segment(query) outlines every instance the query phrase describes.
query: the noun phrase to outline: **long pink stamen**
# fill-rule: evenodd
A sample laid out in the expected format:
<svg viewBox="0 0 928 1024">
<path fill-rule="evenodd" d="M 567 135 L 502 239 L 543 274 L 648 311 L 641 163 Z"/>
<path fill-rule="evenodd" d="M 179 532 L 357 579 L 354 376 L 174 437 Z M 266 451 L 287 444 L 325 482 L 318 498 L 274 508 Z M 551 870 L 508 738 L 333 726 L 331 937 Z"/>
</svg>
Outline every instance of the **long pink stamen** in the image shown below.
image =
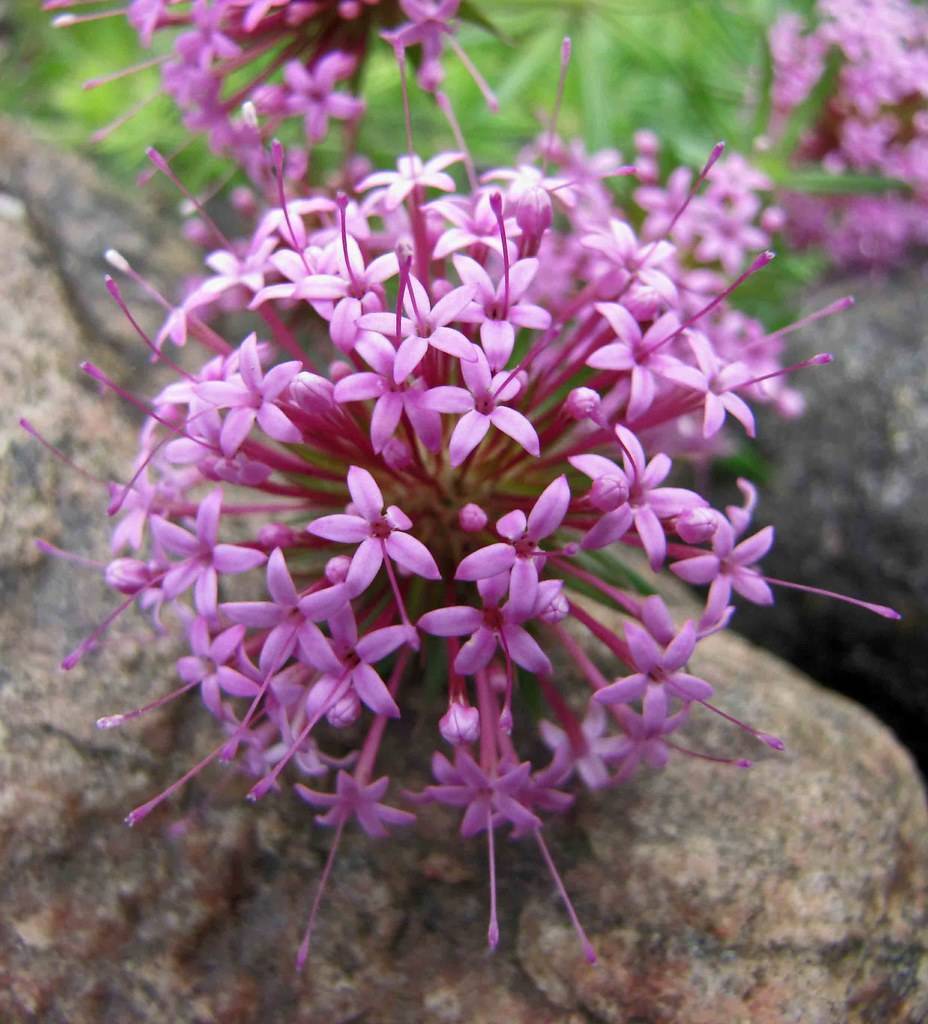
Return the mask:
<svg viewBox="0 0 928 1024">
<path fill-rule="evenodd" d="M 597 956 L 594 948 L 581 924 L 548 848 L 541 834 L 541 830 L 536 828 L 533 833 L 545 862 L 568 914 L 582 947 L 584 956 L 588 963 L 593 964 L 597 963 Z"/>
<path fill-rule="evenodd" d="M 488 805 L 486 813 L 486 828 L 488 840 L 488 851 L 490 894 L 490 913 L 487 937 L 490 948 L 495 951 L 499 942 L 499 928 L 497 910 L 496 867 L 495 859 L 494 830 L 491 809 Z"/>
<path fill-rule="evenodd" d="M 499 103 L 494 93 L 479 70 L 453 35 L 448 35 L 449 48 L 454 52 L 474 81 L 483 96 L 488 108 L 494 113 L 498 112 Z"/>
<path fill-rule="evenodd" d="M 89 91 L 114 82 L 148 69 L 161 65 L 171 58 L 171 54 L 164 54 L 108 74 L 89 79 L 82 83 L 82 90 Z"/>
<path fill-rule="evenodd" d="M 786 746 L 780 738 L 772 734 L 761 731 L 738 719 L 706 700 L 698 702 L 711 711 L 742 730 L 748 733 L 772 749 L 782 752 Z"/>
<path fill-rule="evenodd" d="M 59 448 L 52 444 L 43 437 L 30 421 L 25 418 L 20 418 L 18 425 L 37 441 L 57 459 L 86 479 L 104 487 L 108 486 L 108 482 L 84 469 L 77 464 Z"/>
<path fill-rule="evenodd" d="M 309 954 L 311 938 L 321 901 L 333 866 L 337 855 L 344 827 L 345 820 L 341 819 L 337 824 L 334 838 L 321 875 L 316 890 L 305 930 L 298 951 L 296 959 L 296 971 L 301 971 L 304 966 Z"/>
<path fill-rule="evenodd" d="M 742 284 L 749 278 L 771 263 L 775 257 L 775 253 L 767 249 L 753 260 L 748 268 L 740 275 L 726 288 L 686 321 L 675 331 L 666 337 L 656 342 L 642 352 L 640 358 L 645 358 L 678 337 L 686 330 L 721 304 Z"/>
<path fill-rule="evenodd" d="M 502 195 L 498 192 L 494 192 L 490 197 L 490 205 L 496 219 L 501 241 L 504 270 L 504 306 L 501 319 L 505 320 L 508 316 L 510 301 L 510 265 L 508 243 L 503 215 L 503 204 Z"/>
<path fill-rule="evenodd" d="M 556 135 L 556 130 L 562 104 L 566 83 L 566 78 L 570 62 L 572 50 L 572 44 L 570 36 L 565 36 L 562 41 L 560 53 L 560 69 L 555 101 L 543 151 L 541 173 L 545 174 Z"/>
<path fill-rule="evenodd" d="M 195 680 L 182 686 L 150 703 L 129 712 L 101 717 L 95 722 L 98 729 L 105 730 L 115 728 L 150 711 L 167 704 L 200 684 L 201 680 Z"/>
<path fill-rule="evenodd" d="M 885 618 L 893 620 L 901 620 L 902 616 L 899 612 L 887 606 L 869 602 L 831 591 L 780 579 L 764 576 L 764 580 L 771 584 L 808 593 L 831 598 L 856 606 Z"/>
</svg>

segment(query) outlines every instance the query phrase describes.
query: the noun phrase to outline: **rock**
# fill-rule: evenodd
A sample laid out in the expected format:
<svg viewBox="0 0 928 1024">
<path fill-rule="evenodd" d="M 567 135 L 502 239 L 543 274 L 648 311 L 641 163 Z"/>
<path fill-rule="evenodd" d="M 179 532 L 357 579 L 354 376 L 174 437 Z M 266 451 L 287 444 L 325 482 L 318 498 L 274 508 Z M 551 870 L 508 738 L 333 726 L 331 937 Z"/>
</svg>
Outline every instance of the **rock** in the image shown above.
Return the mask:
<svg viewBox="0 0 928 1024">
<path fill-rule="evenodd" d="M 928 267 L 896 273 L 890 278 L 845 280 L 811 304 L 816 309 L 842 294 L 855 294 L 856 308 L 821 322 L 795 337 L 792 354 L 798 359 L 816 351 L 833 351 L 837 359 L 831 366 L 804 372 L 800 384 L 809 404 L 805 416 L 791 423 L 764 419 L 759 430 L 762 451 L 771 466 L 771 478 L 760 493 L 759 522 L 776 524 L 777 541 L 763 568 L 768 574 L 891 605 L 904 615 L 901 623 L 888 621 L 833 600 L 780 590 L 774 609 L 741 608 L 735 627 L 821 681 L 865 704 L 891 725 L 928 771 L 928 521 L 923 504 L 928 491 L 928 367 L 925 356 L 928 318 Z"/>
<path fill-rule="evenodd" d="M 303 803 L 284 793 L 248 807 L 241 798 L 249 782 L 217 767 L 132 831 L 120 821 L 127 810 L 178 777 L 217 740 L 212 720 L 194 702 L 165 709 L 123 731 L 97 732 L 92 724 L 99 715 L 132 707 L 171 687 L 173 649 L 136 618 L 117 625 L 102 650 L 65 675 L 57 662 L 113 605 L 94 571 L 36 556 L 28 538 L 36 530 L 62 547 L 102 559 L 106 550 L 105 496 L 96 484 L 54 461 L 29 439 L 4 427 L 0 439 L 4 547 L 0 551 L 0 859 L 0 1019 L 11 1024 L 213 1024 L 348 1024 L 591 1024 L 595 1022 L 725 1024 L 918 1024 L 928 1016 L 928 833 L 924 795 L 907 754 L 870 715 L 736 637 L 714 637 L 694 667 L 718 683 L 720 705 L 788 738 L 788 753 L 772 756 L 705 712 L 684 739 L 692 748 L 759 758 L 749 773 L 680 757 L 661 775 L 645 774 L 620 790 L 582 798 L 573 817 L 548 829 L 551 849 L 601 957 L 599 966 L 586 966 L 534 845 L 499 842 L 501 945 L 495 957 L 486 955 L 487 889 L 484 845 L 459 841 L 451 815 L 435 807 L 422 814 L 419 827 L 382 844 L 347 832 L 321 914 L 310 968 L 297 977 L 292 960 L 331 835 L 314 827 Z M 84 385 L 72 368 L 79 358 L 110 359 L 114 372 L 130 372 L 130 358 L 78 318 L 28 206 L 6 198 L 0 205 L 0 236 L 7 258 L 0 284 L 0 316 L 6 327 L 0 384 L 5 405 L 27 414 L 80 465 L 103 476 L 122 473 L 132 455 L 135 429 L 121 406 Z M 425 782 L 427 752 L 404 723 L 383 751 L 413 787 Z"/>
</svg>

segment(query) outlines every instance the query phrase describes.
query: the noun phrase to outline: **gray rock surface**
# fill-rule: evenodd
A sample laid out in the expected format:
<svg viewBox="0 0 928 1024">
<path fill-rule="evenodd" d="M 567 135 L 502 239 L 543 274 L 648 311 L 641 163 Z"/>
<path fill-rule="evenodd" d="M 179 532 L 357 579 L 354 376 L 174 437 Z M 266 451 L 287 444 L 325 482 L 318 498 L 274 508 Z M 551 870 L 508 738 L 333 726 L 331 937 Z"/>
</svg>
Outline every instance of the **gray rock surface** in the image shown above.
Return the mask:
<svg viewBox="0 0 928 1024">
<path fill-rule="evenodd" d="M 804 372 L 799 383 L 809 403 L 805 417 L 792 423 L 764 419 L 759 432 L 761 447 L 771 466 L 771 478 L 762 490 L 758 520 L 776 524 L 778 541 L 763 566 L 769 574 L 892 605 L 904 615 L 902 623 L 891 622 L 828 599 L 780 590 L 775 609 L 742 608 L 736 618 L 736 627 L 824 683 L 863 702 L 893 726 L 928 771 L 928 518 L 925 511 L 928 477 L 928 266 L 881 277 L 845 280 L 812 302 L 813 309 L 843 294 L 854 294 L 856 308 L 817 324 L 794 338 L 793 351 L 797 359 L 816 351 L 834 351 L 837 361 L 828 367 Z"/>
<path fill-rule="evenodd" d="M 106 556 L 105 497 L 96 485 L 55 462 L 15 428 L 16 411 L 27 415 L 91 473 L 120 474 L 132 455 L 134 430 L 119 405 L 82 384 L 74 368 L 79 358 L 109 359 L 113 373 L 131 374 L 131 358 L 87 328 L 67 297 L 60 253 L 52 260 L 28 204 L 0 195 L 0 243 L 7 258 L 0 284 L 0 390 L 8 414 L 0 428 L 0 538 L 0 979 L 0 1020 L 14 1024 L 334 1024 L 358 1020 L 370 1024 L 681 1024 L 921 1024 L 928 1015 L 928 823 L 923 792 L 907 752 L 870 715 L 735 637 L 713 639 L 695 668 L 718 683 L 720 704 L 789 739 L 785 756 L 768 755 L 706 714 L 685 737 L 696 748 L 760 758 L 749 773 L 680 758 L 663 775 L 644 775 L 621 790 L 582 799 L 572 818 L 549 829 L 552 849 L 601 957 L 598 967 L 585 965 L 536 851 L 529 843 L 499 844 L 502 944 L 495 957 L 485 955 L 487 897 L 484 847 L 458 840 L 451 816 L 430 809 L 416 830 L 385 844 L 347 834 L 318 928 L 311 969 L 295 977 L 292 958 L 331 835 L 312 827 L 305 806 L 286 794 L 245 806 L 246 781 L 216 769 L 133 831 L 121 824 L 124 812 L 178 776 L 216 741 L 210 718 L 193 704 L 166 709 L 125 731 L 97 733 L 97 716 L 134 706 L 170 687 L 172 647 L 134 619 L 119 626 L 99 653 L 65 676 L 56 664 L 113 604 L 93 572 L 35 555 L 33 534 L 94 557 Z M 412 781 L 425 781 L 425 751 L 414 728 L 385 751 Z"/>
</svg>

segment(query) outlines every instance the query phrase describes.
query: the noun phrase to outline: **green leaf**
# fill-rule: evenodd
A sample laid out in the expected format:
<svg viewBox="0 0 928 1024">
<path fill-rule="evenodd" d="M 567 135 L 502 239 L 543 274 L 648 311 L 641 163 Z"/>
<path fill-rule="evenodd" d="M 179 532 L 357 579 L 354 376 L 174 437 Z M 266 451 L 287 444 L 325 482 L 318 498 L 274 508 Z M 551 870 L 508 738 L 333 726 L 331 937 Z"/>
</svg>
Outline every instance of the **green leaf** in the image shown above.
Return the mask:
<svg viewBox="0 0 928 1024">
<path fill-rule="evenodd" d="M 463 0 L 459 7 L 457 16 L 463 20 L 479 26 L 484 29 L 502 43 L 508 46 L 513 45 L 512 40 L 508 37 L 470 0 Z"/>
<path fill-rule="evenodd" d="M 777 184 L 792 191 L 803 192 L 818 195 L 839 195 L 878 194 L 894 191 L 910 192 L 910 186 L 903 180 L 872 174 L 850 172 L 835 174 L 819 169 L 790 171 L 778 179 Z"/>
</svg>

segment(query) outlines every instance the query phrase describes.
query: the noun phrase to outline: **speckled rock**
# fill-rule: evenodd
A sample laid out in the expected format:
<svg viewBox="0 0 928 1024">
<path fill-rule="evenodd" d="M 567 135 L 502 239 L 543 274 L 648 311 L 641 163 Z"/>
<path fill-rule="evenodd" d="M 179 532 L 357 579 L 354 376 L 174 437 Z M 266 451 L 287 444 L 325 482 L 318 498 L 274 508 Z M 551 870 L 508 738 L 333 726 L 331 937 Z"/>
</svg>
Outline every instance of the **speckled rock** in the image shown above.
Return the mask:
<svg viewBox="0 0 928 1024">
<path fill-rule="evenodd" d="M 760 758 L 750 773 L 680 758 L 663 775 L 644 775 L 621 790 L 582 798 L 571 818 L 550 828 L 550 846 L 602 958 L 595 968 L 584 964 L 537 852 L 530 843 L 499 843 L 501 945 L 495 957 L 485 954 L 487 899 L 484 847 L 457 839 L 452 815 L 430 808 L 415 829 L 385 844 L 347 833 L 318 926 L 311 969 L 295 976 L 292 958 L 331 836 L 312 826 L 304 804 L 285 794 L 246 807 L 247 781 L 216 768 L 132 831 L 120 822 L 127 810 L 184 772 L 217 739 L 209 716 L 192 703 L 166 709 L 125 731 L 98 733 L 92 724 L 99 715 L 135 706 L 170 686 L 172 647 L 135 620 L 120 625 L 100 652 L 67 675 L 56 670 L 59 659 L 113 604 L 93 571 L 34 556 L 31 533 L 94 557 L 106 557 L 105 500 L 99 486 L 56 463 L 7 421 L 0 431 L 0 508 L 4 509 L 0 571 L 0 1014 L 3 1024 L 348 1024 L 601 1024 L 922 1024 L 928 1015 L 928 821 L 923 793 L 907 753 L 869 713 L 815 686 L 769 655 L 734 637 L 712 639 L 695 667 L 718 684 L 720 704 L 788 738 L 788 753 L 774 757 L 704 714 L 685 737 L 692 747 Z M 7 259 L 0 283 L 0 323 L 5 324 L 0 379 L 4 407 L 27 414 L 91 473 L 120 474 L 131 456 L 134 430 L 121 407 L 80 382 L 76 361 L 109 355 L 113 372 L 131 373 L 130 361 L 74 316 L 60 274 L 24 205 L 0 196 L 0 240 Z M 383 751 L 414 783 L 425 780 L 428 736 L 412 721 Z"/>
<path fill-rule="evenodd" d="M 763 418 L 759 431 L 761 447 L 772 469 L 758 508 L 759 520 L 777 525 L 777 542 L 763 566 L 770 575 L 804 582 L 895 606 L 904 616 L 902 623 L 889 622 L 834 601 L 780 590 L 775 608 L 739 611 L 738 628 L 824 683 L 865 703 L 896 730 L 928 773 L 928 519 L 925 514 L 928 473 L 928 266 L 883 276 L 842 281 L 825 294 L 809 300 L 813 309 L 845 293 L 857 298 L 856 308 L 821 322 L 791 339 L 795 358 L 826 349 L 837 356 L 832 366 L 805 372 L 798 383 L 808 400 L 806 416 L 790 424 Z"/>
</svg>

